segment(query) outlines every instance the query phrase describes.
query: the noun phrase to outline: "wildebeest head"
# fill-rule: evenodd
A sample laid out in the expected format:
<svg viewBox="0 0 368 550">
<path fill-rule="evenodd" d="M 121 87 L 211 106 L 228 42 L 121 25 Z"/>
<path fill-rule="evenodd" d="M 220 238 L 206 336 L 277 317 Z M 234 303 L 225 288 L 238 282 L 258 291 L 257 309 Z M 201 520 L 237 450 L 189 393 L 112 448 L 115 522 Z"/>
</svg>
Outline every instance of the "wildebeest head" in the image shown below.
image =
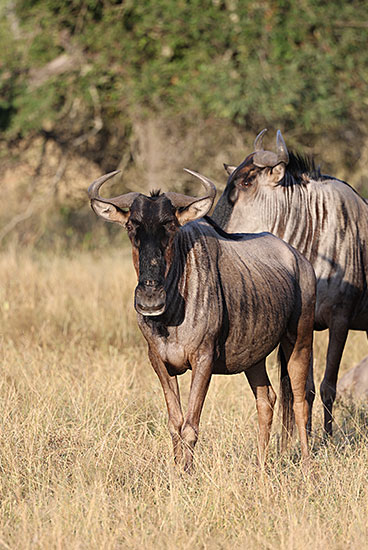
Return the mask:
<svg viewBox="0 0 368 550">
<path fill-rule="evenodd" d="M 206 190 L 205 196 L 197 198 L 172 192 L 162 193 L 153 191 L 149 197 L 139 193 L 129 193 L 111 198 L 103 198 L 99 196 L 99 190 L 103 183 L 118 173 L 118 171 L 112 172 L 103 176 L 91 184 L 88 190 L 92 208 L 100 216 L 108 221 L 118 223 L 127 229 L 132 246 L 133 262 L 138 276 L 138 284 L 135 290 L 135 308 L 138 313 L 147 316 L 155 316 L 160 315 L 165 311 L 166 303 L 166 293 L 164 287 L 165 278 L 171 263 L 173 242 L 175 236 L 180 227 L 186 223 L 202 217 L 208 213 L 212 206 L 216 193 L 216 187 L 209 179 L 189 170 L 185 170 L 200 179 Z"/>
<path fill-rule="evenodd" d="M 288 151 L 280 130 L 277 131 L 276 144 L 276 152 L 264 150 L 262 142 L 266 129 L 264 129 L 257 136 L 254 143 L 254 152 L 247 156 L 243 162 L 237 167 L 224 164 L 224 166 L 229 175 L 226 187 L 216 207 L 213 217 L 218 224 L 229 231 L 238 230 L 242 230 L 241 226 L 234 224 L 236 216 L 234 216 L 234 209 L 240 207 L 245 203 L 253 200 L 255 194 L 261 189 L 271 189 L 278 185 L 284 178 L 286 167 L 289 162 L 289 156 Z M 231 217 L 231 225 L 228 224 Z"/>
</svg>

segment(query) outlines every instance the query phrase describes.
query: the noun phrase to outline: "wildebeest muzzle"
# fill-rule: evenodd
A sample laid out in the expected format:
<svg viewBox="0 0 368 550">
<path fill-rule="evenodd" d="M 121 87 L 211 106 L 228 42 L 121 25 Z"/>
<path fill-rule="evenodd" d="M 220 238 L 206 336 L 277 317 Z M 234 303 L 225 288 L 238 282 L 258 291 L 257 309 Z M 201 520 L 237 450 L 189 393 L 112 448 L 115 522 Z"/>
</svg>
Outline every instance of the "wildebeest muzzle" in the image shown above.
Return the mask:
<svg viewBox="0 0 368 550">
<path fill-rule="evenodd" d="M 166 305 L 166 293 L 162 285 L 152 280 L 148 280 L 143 283 L 140 281 L 135 290 L 135 308 L 137 312 L 145 316 L 156 316 L 160 315 L 164 312 Z"/>
</svg>

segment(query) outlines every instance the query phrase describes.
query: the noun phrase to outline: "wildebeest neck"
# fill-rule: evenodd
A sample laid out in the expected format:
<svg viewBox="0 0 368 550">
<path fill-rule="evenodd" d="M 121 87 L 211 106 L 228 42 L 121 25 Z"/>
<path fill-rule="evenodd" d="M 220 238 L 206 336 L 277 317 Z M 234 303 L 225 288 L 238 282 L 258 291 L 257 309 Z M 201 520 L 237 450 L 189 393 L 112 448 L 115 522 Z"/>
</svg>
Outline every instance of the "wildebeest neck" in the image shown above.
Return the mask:
<svg viewBox="0 0 368 550">
<path fill-rule="evenodd" d="M 234 189 L 234 184 L 230 184 L 230 186 L 227 186 L 220 198 L 212 215 L 212 219 L 222 228 L 226 230 L 227 225 L 231 217 L 233 209 L 233 205 L 230 201 L 229 196 L 230 192 Z"/>
</svg>

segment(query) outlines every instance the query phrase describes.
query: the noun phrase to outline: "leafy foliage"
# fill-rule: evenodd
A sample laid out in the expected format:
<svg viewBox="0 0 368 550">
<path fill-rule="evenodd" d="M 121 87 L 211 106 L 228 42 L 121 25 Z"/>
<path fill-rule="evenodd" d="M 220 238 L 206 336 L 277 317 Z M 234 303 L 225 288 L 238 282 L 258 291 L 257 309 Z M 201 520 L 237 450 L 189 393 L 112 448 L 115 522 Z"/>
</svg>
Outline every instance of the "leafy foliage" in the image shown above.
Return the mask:
<svg viewBox="0 0 368 550">
<path fill-rule="evenodd" d="M 189 116 L 224 118 L 243 126 L 258 128 L 267 125 L 313 133 L 359 127 L 366 119 L 366 87 L 368 82 L 367 5 L 361 1 L 327 3 L 321 0 L 286 1 L 187 0 L 125 0 L 16 0 L 14 13 L 9 16 L 9 4 L 2 12 L 0 67 L 2 82 L 0 89 L 0 125 L 10 138 L 41 130 L 47 120 L 56 132 L 60 121 L 68 119 L 70 125 L 90 120 L 95 106 L 89 93 L 91 85 L 96 87 L 102 107 L 104 126 L 108 128 L 119 119 L 126 125 L 138 112 L 140 117 L 152 112 L 169 114 L 184 113 Z M 30 75 L 62 53 L 75 56 L 75 66 L 32 87 Z M 14 18 L 19 28 L 15 35 L 11 23 Z"/>
<path fill-rule="evenodd" d="M 325 171 L 346 179 L 367 195 L 368 134 L 367 129 L 368 39 L 367 4 L 361 0 L 326 2 L 318 0 L 110 0 L 5 0 L 0 4 L 0 154 L 5 166 L 4 186 L 8 199 L 0 211 L 0 244 L 10 238 L 24 244 L 62 242 L 73 248 L 77 242 L 88 245 L 84 239 L 93 221 L 86 202 L 85 190 L 94 175 L 120 167 L 124 175 L 116 184 L 116 192 L 134 189 L 148 192 L 150 188 L 163 187 L 190 192 L 194 183 L 178 176 L 184 165 L 199 167 L 220 182 L 224 179 L 222 162 L 240 162 L 245 146 L 262 128 L 281 129 L 286 135 L 289 148 L 302 147 L 304 153 L 324 151 L 316 156 Z M 104 234 L 111 241 L 113 228 L 106 226 Z"/>
</svg>

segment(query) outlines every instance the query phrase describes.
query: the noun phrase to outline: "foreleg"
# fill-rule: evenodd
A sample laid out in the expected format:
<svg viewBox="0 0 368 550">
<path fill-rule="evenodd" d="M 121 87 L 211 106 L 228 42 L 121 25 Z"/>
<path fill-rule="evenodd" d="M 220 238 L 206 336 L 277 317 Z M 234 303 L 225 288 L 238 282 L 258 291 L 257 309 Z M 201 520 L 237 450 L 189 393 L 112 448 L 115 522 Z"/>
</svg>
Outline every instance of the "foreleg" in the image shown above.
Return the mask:
<svg viewBox="0 0 368 550">
<path fill-rule="evenodd" d="M 192 377 L 188 404 L 188 408 L 181 431 L 181 435 L 184 446 L 184 471 L 191 471 L 193 463 L 193 452 L 198 438 L 200 418 L 205 398 L 210 382 L 212 371 L 212 356 L 202 355 L 198 353 L 197 359 L 191 360 L 192 368 Z"/>
<path fill-rule="evenodd" d="M 339 368 L 343 351 L 346 341 L 348 333 L 348 324 L 346 318 L 336 318 L 329 329 L 329 342 L 328 347 L 326 369 L 324 377 L 320 387 L 321 398 L 324 406 L 324 429 L 327 436 L 332 436 L 332 411 L 333 405 L 336 395 L 336 387 Z"/>
<path fill-rule="evenodd" d="M 177 378 L 176 376 L 173 377 L 169 375 L 165 366 L 161 359 L 153 350 L 149 349 L 148 355 L 152 365 L 161 383 L 167 407 L 169 420 L 168 421 L 169 430 L 172 438 L 175 464 L 182 463 L 183 456 L 181 436 L 181 431 L 183 423 L 183 415 L 181 407 L 179 389 Z"/>
</svg>

